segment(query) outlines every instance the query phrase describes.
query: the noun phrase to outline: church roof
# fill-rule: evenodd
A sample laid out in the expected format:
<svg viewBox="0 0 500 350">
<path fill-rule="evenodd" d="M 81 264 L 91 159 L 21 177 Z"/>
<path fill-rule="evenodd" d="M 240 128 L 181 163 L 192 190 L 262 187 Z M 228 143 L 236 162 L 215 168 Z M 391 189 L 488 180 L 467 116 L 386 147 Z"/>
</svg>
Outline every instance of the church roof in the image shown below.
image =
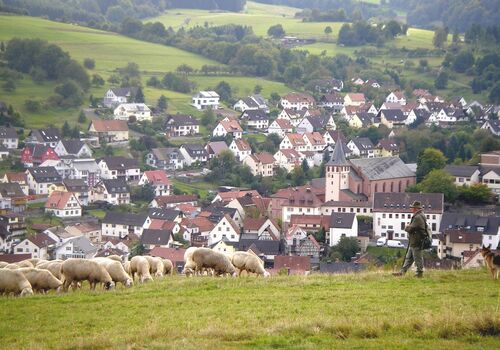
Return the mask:
<svg viewBox="0 0 500 350">
<path fill-rule="evenodd" d="M 342 142 L 338 142 L 338 138 L 336 144 L 335 142 L 335 147 L 331 158 L 327 164 L 328 165 L 338 165 L 342 166 L 345 165 L 349 165 L 348 161 L 346 159 L 345 153 L 344 151 Z"/>
<path fill-rule="evenodd" d="M 369 158 L 351 159 L 350 162 L 357 168 L 370 180 L 380 180 L 397 178 L 408 177 L 414 177 L 415 173 L 409 169 L 407 165 L 398 157 L 378 157 L 374 158 Z"/>
</svg>

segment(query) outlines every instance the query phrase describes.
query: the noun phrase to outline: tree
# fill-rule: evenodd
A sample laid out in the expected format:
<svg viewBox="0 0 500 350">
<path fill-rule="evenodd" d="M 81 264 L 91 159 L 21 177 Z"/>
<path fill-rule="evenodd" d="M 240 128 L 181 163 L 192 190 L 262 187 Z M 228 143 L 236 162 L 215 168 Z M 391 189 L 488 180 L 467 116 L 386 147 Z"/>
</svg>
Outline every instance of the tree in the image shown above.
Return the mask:
<svg viewBox="0 0 500 350">
<path fill-rule="evenodd" d="M 454 57 L 452 68 L 453 67 L 456 72 L 463 73 L 474 65 L 474 57 L 471 51 L 462 51 Z"/>
<path fill-rule="evenodd" d="M 206 127 L 211 126 L 215 123 L 216 119 L 216 118 L 215 114 L 212 109 L 208 109 L 204 111 L 203 114 L 201 118 L 201 124 Z"/>
<path fill-rule="evenodd" d="M 281 24 L 277 24 L 277 25 L 272 26 L 268 29 L 267 34 L 272 37 L 276 38 L 280 38 L 284 36 L 285 36 L 285 30 L 284 30 L 282 25 Z"/>
<path fill-rule="evenodd" d="M 83 110 L 81 110 L 78 118 L 78 123 L 82 124 L 86 122 L 87 120 L 85 113 Z"/>
<path fill-rule="evenodd" d="M 261 85 L 258 84 L 254 86 L 253 93 L 256 94 L 260 94 L 262 92 L 263 88 Z"/>
<path fill-rule="evenodd" d="M 433 45 L 437 48 L 442 48 L 447 40 L 448 32 L 446 28 L 439 28 L 435 30 L 433 40 Z"/>
<path fill-rule="evenodd" d="M 340 255 L 341 260 L 349 262 L 354 255 L 360 250 L 359 244 L 356 237 L 348 237 L 342 236 L 339 241 L 338 244 L 332 247 L 331 255 L 335 252 Z"/>
<path fill-rule="evenodd" d="M 222 81 L 218 83 L 219 84 L 215 87 L 215 91 L 219 94 L 221 100 L 224 101 L 230 101 L 232 97 L 232 91 L 231 87 L 227 82 L 223 81 Z"/>
<path fill-rule="evenodd" d="M 168 102 L 167 98 L 163 95 L 162 94 L 158 100 L 157 105 L 157 106 L 159 110 L 163 112 L 163 111 L 167 110 L 168 106 Z"/>
<path fill-rule="evenodd" d="M 310 169 L 310 168 L 306 159 L 303 159 L 302 164 L 301 162 L 301 167 L 304 174 L 307 175 Z"/>
<path fill-rule="evenodd" d="M 95 68 L 95 60 L 90 58 L 85 58 L 83 64 L 85 68 L 90 69 L 90 70 Z"/>
<path fill-rule="evenodd" d="M 139 241 L 136 241 L 133 245 L 130 251 L 130 258 L 135 257 L 133 256 L 143 255 L 145 252 L 145 248 L 143 244 Z"/>
<path fill-rule="evenodd" d="M 324 33 L 328 36 L 333 33 L 331 26 L 326 26 L 324 30 Z"/>
<path fill-rule="evenodd" d="M 178 66 L 176 70 L 177 72 L 188 75 L 194 72 L 194 69 L 190 66 L 186 64 L 181 64 L 183 65 Z"/>
<path fill-rule="evenodd" d="M 494 103 L 495 104 L 499 104 L 500 102 L 500 82 L 497 82 L 493 87 L 490 92 L 489 97 L 490 102 Z"/>
<path fill-rule="evenodd" d="M 69 123 L 66 121 L 65 121 L 61 129 L 61 133 L 63 137 L 69 137 L 71 134 L 71 129 Z"/>
<path fill-rule="evenodd" d="M 455 180 L 453 176 L 441 169 L 435 169 L 428 173 L 423 180 L 418 186 L 421 191 L 425 193 L 443 193 L 446 201 L 452 203 L 450 202 L 454 202 L 457 196 L 457 188 L 454 183 Z"/>
<path fill-rule="evenodd" d="M 93 74 L 92 77 L 91 84 L 95 86 L 103 86 L 105 83 L 104 79 L 99 75 L 97 74 Z"/>
<path fill-rule="evenodd" d="M 433 148 L 427 148 L 418 155 L 417 162 L 417 171 L 416 173 L 418 181 L 422 180 L 429 172 L 435 169 L 441 169 L 445 167 L 447 159 L 441 151 L 437 149 Z"/>
<path fill-rule="evenodd" d="M 137 92 L 134 97 L 134 102 L 137 103 L 144 103 L 145 101 L 145 99 L 142 88 L 140 86 L 137 90 Z"/>
<path fill-rule="evenodd" d="M 448 74 L 446 71 L 442 70 L 438 75 L 435 80 L 434 84 L 437 89 L 446 89 L 448 82 Z"/>
<path fill-rule="evenodd" d="M 469 186 L 458 187 L 458 198 L 470 204 L 477 205 L 491 203 L 492 199 L 493 199 L 493 195 L 490 188 L 486 184 L 479 183 Z"/>
<path fill-rule="evenodd" d="M 12 92 L 16 90 L 16 86 L 14 81 L 12 79 L 8 79 L 2 86 L 3 90 L 7 92 Z"/>
</svg>

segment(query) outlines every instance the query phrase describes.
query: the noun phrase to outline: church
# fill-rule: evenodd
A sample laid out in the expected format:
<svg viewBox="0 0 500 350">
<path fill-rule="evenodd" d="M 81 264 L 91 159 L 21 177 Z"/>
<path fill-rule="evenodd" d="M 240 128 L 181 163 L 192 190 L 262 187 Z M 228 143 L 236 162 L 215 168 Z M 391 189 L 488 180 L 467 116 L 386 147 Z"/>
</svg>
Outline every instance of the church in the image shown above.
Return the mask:
<svg viewBox="0 0 500 350">
<path fill-rule="evenodd" d="M 416 183 L 416 174 L 398 157 L 387 157 L 365 158 L 353 159 L 347 160 L 342 142 L 336 142 L 332 156 L 330 160 L 326 165 L 325 198 L 325 202 L 363 202 L 372 201 L 373 194 L 379 192 L 388 193 L 401 192 L 405 192 L 406 188 Z"/>
</svg>

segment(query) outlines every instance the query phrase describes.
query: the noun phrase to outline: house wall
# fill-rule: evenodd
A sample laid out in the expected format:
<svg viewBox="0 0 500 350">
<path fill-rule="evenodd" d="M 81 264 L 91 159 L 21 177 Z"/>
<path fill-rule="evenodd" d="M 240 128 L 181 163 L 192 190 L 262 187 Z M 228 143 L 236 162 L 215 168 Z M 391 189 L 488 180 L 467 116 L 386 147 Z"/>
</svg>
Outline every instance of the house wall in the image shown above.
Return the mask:
<svg viewBox="0 0 500 350">
<path fill-rule="evenodd" d="M 375 237 L 387 237 L 387 230 L 393 230 L 394 232 L 393 239 L 408 239 L 408 235 L 404 229 L 409 224 L 411 220 L 412 213 L 409 211 L 404 213 L 398 212 L 373 212 L 373 229 Z M 438 234 L 442 217 L 442 213 L 440 214 L 426 214 L 427 222 L 433 234 Z"/>
<path fill-rule="evenodd" d="M 330 228 L 328 236 L 328 242 L 329 246 L 333 246 L 338 244 L 342 236 L 349 237 L 357 237 L 358 235 L 358 221 L 356 217 L 353 221 L 353 224 L 351 228 Z"/>
</svg>

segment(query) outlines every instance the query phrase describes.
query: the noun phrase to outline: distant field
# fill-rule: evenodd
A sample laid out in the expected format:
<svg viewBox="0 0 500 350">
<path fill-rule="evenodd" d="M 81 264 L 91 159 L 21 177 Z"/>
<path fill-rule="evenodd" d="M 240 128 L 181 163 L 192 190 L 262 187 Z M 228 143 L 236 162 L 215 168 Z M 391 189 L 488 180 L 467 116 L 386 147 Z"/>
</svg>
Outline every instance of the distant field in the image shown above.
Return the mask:
<svg viewBox="0 0 500 350">
<path fill-rule="evenodd" d="M 484 349 L 494 349 L 500 347 L 500 289 L 484 269 L 476 271 L 428 271 L 422 281 L 411 277 L 395 278 L 386 273 L 372 272 L 355 275 L 339 275 L 283 276 L 267 279 L 251 277 L 235 278 L 215 278 L 209 277 L 187 278 L 178 276 L 126 289 L 120 286 L 112 292 L 89 292 L 85 284 L 83 290 L 60 295 L 54 293 L 24 298 L 0 297 L 0 335 L 4 349 L 268 349 Z"/>
</svg>

